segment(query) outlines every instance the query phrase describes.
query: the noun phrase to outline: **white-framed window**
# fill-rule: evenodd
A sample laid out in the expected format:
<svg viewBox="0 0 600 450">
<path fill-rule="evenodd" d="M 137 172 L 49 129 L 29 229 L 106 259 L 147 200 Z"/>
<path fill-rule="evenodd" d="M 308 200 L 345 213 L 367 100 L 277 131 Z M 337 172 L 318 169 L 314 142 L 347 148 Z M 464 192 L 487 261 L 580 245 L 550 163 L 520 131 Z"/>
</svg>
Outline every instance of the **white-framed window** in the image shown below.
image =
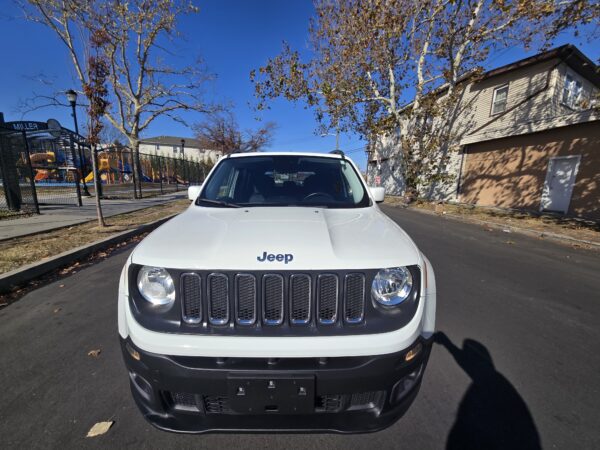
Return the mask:
<svg viewBox="0 0 600 450">
<path fill-rule="evenodd" d="M 503 112 L 506 110 L 508 93 L 509 87 L 507 83 L 506 85 L 501 86 L 494 89 L 493 97 L 492 102 L 491 115 L 495 115 Z"/>
<path fill-rule="evenodd" d="M 561 102 L 570 108 L 575 109 L 579 109 L 582 93 L 582 82 L 570 74 L 568 72 L 565 77 L 565 82 L 564 84 Z"/>
<path fill-rule="evenodd" d="M 173 153 L 176 154 L 179 152 L 179 147 L 177 146 L 173 146 Z"/>
</svg>

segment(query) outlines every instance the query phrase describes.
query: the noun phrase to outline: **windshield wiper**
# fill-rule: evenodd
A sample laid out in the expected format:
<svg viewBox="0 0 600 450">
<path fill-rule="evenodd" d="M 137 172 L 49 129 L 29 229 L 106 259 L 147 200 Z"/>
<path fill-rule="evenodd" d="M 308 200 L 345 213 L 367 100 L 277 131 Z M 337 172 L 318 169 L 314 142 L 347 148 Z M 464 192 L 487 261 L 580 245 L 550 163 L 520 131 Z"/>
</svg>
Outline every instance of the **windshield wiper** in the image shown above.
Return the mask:
<svg viewBox="0 0 600 450">
<path fill-rule="evenodd" d="M 207 203 L 217 205 L 224 207 L 235 208 L 239 208 L 242 206 L 233 203 L 225 202 L 227 201 L 217 200 L 199 198 L 198 201 L 198 205 L 201 201 L 203 203 Z"/>
</svg>

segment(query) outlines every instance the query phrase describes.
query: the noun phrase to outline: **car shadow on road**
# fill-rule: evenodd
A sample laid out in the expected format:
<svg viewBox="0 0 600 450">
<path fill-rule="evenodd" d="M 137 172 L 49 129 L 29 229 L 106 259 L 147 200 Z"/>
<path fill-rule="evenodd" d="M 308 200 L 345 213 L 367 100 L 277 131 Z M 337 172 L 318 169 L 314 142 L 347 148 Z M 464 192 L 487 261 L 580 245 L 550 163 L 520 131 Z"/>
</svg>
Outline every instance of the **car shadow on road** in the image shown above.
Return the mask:
<svg viewBox="0 0 600 450">
<path fill-rule="evenodd" d="M 464 339 L 462 349 L 458 347 L 442 332 L 437 332 L 434 337 L 435 342 L 447 350 L 472 381 L 460 403 L 455 422 L 447 438 L 446 446 L 447 450 L 462 449 L 541 449 L 540 438 L 532 416 L 524 400 L 509 380 L 496 370 L 491 356 L 487 348 L 477 341 L 470 339 Z"/>
</svg>

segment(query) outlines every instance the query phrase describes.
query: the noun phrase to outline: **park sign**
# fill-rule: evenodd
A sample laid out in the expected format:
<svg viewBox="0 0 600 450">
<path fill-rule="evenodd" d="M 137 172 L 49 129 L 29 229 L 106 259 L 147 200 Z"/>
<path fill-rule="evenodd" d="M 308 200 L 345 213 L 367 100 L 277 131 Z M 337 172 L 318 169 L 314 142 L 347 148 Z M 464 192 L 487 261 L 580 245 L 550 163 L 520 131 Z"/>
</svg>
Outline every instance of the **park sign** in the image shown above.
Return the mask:
<svg viewBox="0 0 600 450">
<path fill-rule="evenodd" d="M 46 122 L 30 121 L 19 121 L 7 122 L 1 123 L 2 127 L 11 129 L 15 131 L 24 132 L 47 131 L 51 132 L 52 135 L 56 137 L 56 133 L 60 134 L 61 127 L 58 121 L 54 119 L 50 119 Z"/>
</svg>

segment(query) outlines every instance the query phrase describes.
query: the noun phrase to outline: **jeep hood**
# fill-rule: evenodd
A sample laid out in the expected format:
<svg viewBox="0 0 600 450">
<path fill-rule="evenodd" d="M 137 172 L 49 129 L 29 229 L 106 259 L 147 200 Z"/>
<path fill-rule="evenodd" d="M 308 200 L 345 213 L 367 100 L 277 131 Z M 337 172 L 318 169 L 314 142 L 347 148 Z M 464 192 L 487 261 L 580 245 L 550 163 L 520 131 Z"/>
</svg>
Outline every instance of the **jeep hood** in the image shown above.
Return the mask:
<svg viewBox="0 0 600 450">
<path fill-rule="evenodd" d="M 192 205 L 187 210 L 156 229 L 137 246 L 132 255 L 132 263 L 180 269 L 211 270 L 309 270 L 364 269 L 416 264 L 420 262 L 420 253 L 406 233 L 376 207 L 353 209 L 330 209 L 298 207 L 208 208 Z M 265 252 L 269 254 L 291 254 L 294 258 L 287 263 L 283 261 L 258 260 Z"/>
</svg>

